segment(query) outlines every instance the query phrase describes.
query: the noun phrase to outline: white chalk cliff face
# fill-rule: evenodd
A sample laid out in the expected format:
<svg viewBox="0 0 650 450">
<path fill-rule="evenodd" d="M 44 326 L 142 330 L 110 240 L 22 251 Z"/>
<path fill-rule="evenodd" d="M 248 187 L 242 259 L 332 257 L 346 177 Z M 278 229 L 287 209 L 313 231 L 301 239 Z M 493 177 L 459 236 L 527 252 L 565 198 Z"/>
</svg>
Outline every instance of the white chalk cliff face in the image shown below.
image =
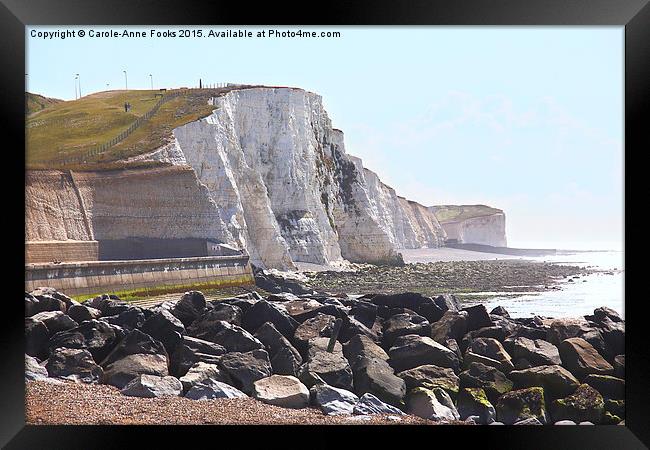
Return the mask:
<svg viewBox="0 0 650 450">
<path fill-rule="evenodd" d="M 296 261 L 327 264 L 345 259 L 356 262 L 393 262 L 400 248 L 438 247 L 446 237 L 434 214 L 421 205 L 398 197 L 393 189 L 383 184 L 373 172 L 363 168 L 361 160 L 345 154 L 342 132 L 333 129 L 319 95 L 292 88 L 255 88 L 230 92 L 213 100 L 217 108 L 210 116 L 175 129 L 174 142 L 146 157 L 193 167 L 199 181 L 205 186 L 226 229 L 218 236 L 209 236 L 246 249 L 254 263 L 268 267 L 291 269 Z"/>
<path fill-rule="evenodd" d="M 468 218 L 457 221 L 443 222 L 442 225 L 447 235 L 447 239 L 456 239 L 458 243 L 490 245 L 497 247 L 506 247 L 507 243 L 505 229 L 505 215 L 503 212 L 483 216 Z"/>
</svg>

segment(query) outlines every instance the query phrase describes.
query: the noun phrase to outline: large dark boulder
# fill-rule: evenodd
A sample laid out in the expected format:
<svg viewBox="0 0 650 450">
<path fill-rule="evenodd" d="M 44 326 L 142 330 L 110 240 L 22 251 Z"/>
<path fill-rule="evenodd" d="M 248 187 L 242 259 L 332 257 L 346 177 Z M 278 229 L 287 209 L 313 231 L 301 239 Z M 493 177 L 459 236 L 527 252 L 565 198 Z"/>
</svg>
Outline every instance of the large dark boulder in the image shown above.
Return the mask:
<svg viewBox="0 0 650 450">
<path fill-rule="evenodd" d="M 623 322 L 623 320 L 618 313 L 614 310 L 610 308 L 602 306 L 604 307 L 595 308 L 593 316 L 593 322 L 601 323 L 607 320 L 610 320 L 614 322 Z"/>
<path fill-rule="evenodd" d="M 52 336 L 49 342 L 49 348 L 51 353 L 58 348 L 68 348 L 87 349 L 92 355 L 94 360 L 98 363 L 102 362 L 107 355 L 114 349 L 121 337 L 116 331 L 116 328 L 107 323 L 97 320 L 90 320 L 82 322 L 79 326 L 69 330 L 58 332 Z"/>
<path fill-rule="evenodd" d="M 218 363 L 220 355 L 226 354 L 226 349 L 222 346 L 214 343 L 189 336 L 183 336 L 182 340 L 177 346 L 174 352 L 170 355 L 169 362 L 169 370 L 171 374 L 179 378 L 185 375 L 192 366 L 199 362 L 203 362 L 209 364 L 214 364 Z"/>
<path fill-rule="evenodd" d="M 549 326 L 547 333 L 546 340 L 559 348 L 561 342 L 568 338 L 581 337 L 585 334 L 595 330 L 584 318 L 560 318 L 552 321 Z"/>
<path fill-rule="evenodd" d="M 172 354 L 185 332 L 185 328 L 180 320 L 168 311 L 164 310 L 160 310 L 146 320 L 142 326 L 141 331 L 147 334 L 153 338 L 163 343 L 168 354 Z"/>
<path fill-rule="evenodd" d="M 454 352 L 430 338 L 417 335 L 408 335 L 399 337 L 396 341 L 395 344 L 388 352 L 390 365 L 397 371 L 401 371 L 429 364 L 453 369 L 455 371 L 459 370 L 460 362 L 457 356 Z"/>
<path fill-rule="evenodd" d="M 85 339 L 83 335 L 75 329 L 64 331 L 56 333 L 49 339 L 48 346 L 48 350 L 50 354 L 58 348 L 64 348 L 85 349 Z"/>
<path fill-rule="evenodd" d="M 243 328 L 253 333 L 262 325 L 267 322 L 272 322 L 275 328 L 288 338 L 292 338 L 299 323 L 286 312 L 286 310 L 268 301 L 263 300 L 256 303 L 244 316 L 242 322 Z"/>
<path fill-rule="evenodd" d="M 504 373 L 492 367 L 479 363 L 473 362 L 468 369 L 460 373 L 459 377 L 460 381 L 460 387 L 464 388 L 468 387 L 473 388 L 482 388 L 487 395 L 490 402 L 495 403 L 500 396 L 513 389 L 513 383 L 506 377 Z"/>
<path fill-rule="evenodd" d="M 50 333 L 44 322 L 37 320 L 32 317 L 25 317 L 25 345 L 26 343 L 25 351 L 27 355 L 43 359 L 47 357 L 48 349 L 48 344 Z"/>
<path fill-rule="evenodd" d="M 438 296 L 433 299 L 435 303 L 443 312 L 443 314 L 448 311 L 460 311 L 460 303 L 458 299 L 455 295 L 451 294 L 443 294 Z M 433 322 L 437 320 L 433 320 L 429 320 Z"/>
<path fill-rule="evenodd" d="M 548 365 L 544 366 L 539 366 L 521 370 L 511 371 L 508 375 L 515 384 L 515 388 L 519 389 L 538 386 L 543 387 L 547 399 L 554 399 L 564 397 L 573 393 L 579 384 L 578 380 L 568 371 L 559 365 Z"/>
<path fill-rule="evenodd" d="M 559 349 L 561 358 L 564 366 L 580 380 L 590 374 L 611 375 L 614 371 L 613 366 L 604 359 L 596 350 L 593 346 L 582 338 L 575 337 L 566 339 L 560 343 Z"/>
<path fill-rule="evenodd" d="M 302 358 L 300 354 L 282 334 L 276 329 L 272 323 L 268 322 L 258 328 L 254 336 L 263 344 L 269 354 L 274 374 L 296 376 L 302 363 Z"/>
<path fill-rule="evenodd" d="M 625 354 L 621 354 L 614 357 L 613 366 L 615 370 L 615 375 L 620 378 L 625 378 Z"/>
<path fill-rule="evenodd" d="M 308 351 L 308 344 L 311 339 L 319 337 L 329 337 L 332 335 L 334 324 L 336 320 L 335 316 L 321 314 L 319 313 L 314 317 L 303 322 L 296 329 L 292 341 L 293 344 L 303 357 L 306 358 Z"/>
<path fill-rule="evenodd" d="M 339 318 L 347 317 L 347 314 L 343 311 L 341 307 L 335 305 L 327 304 L 323 305 L 319 303 L 319 306 L 313 306 L 303 310 L 304 311 L 297 311 L 294 309 L 290 316 L 299 323 L 302 323 L 317 316 L 319 314 L 330 315 Z M 293 304 L 294 302 L 290 302 Z"/>
<path fill-rule="evenodd" d="M 544 395 L 544 391 L 542 387 L 533 387 L 531 388 L 511 391 L 501 396 L 496 404 L 497 420 L 507 425 L 510 425 L 531 418 L 537 419 L 540 423 L 545 424 L 548 422 L 548 416 L 546 410 Z"/>
<path fill-rule="evenodd" d="M 501 306 L 496 306 L 491 312 L 490 310 L 490 315 L 496 315 L 507 318 L 511 318 L 509 314 L 505 308 Z"/>
<path fill-rule="evenodd" d="M 585 383 L 597 390 L 605 399 L 623 400 L 625 397 L 625 380 L 617 377 L 606 375 L 590 374 L 585 379 Z"/>
<path fill-rule="evenodd" d="M 449 310 L 437 321 L 431 324 L 431 338 L 437 342 L 443 344 L 450 339 L 454 339 L 458 342 L 460 342 L 467 331 L 467 320 L 468 314 L 465 310 L 460 312 Z"/>
<path fill-rule="evenodd" d="M 112 385 L 121 389 L 134 379 L 144 374 L 153 375 L 163 377 L 168 375 L 168 362 L 166 356 L 162 354 L 130 354 L 109 364 L 104 367 L 104 373 L 102 379 L 102 383 Z"/>
<path fill-rule="evenodd" d="M 128 331 L 138 328 L 141 328 L 147 318 L 145 315 L 145 311 L 149 311 L 138 307 L 133 307 L 121 313 L 113 316 L 102 317 L 101 320 L 105 321 L 110 324 L 119 326 Z M 150 316 L 151 316 L 155 313 L 152 312 Z"/>
<path fill-rule="evenodd" d="M 534 340 L 523 337 L 517 337 L 512 344 L 512 357 L 515 359 L 523 358 L 530 362 L 533 366 L 548 365 L 557 365 L 561 364 L 561 360 L 558 348 L 554 345 L 546 341 L 539 339 Z"/>
<path fill-rule="evenodd" d="M 104 294 L 83 302 L 82 304 L 93 308 L 98 309 L 102 312 L 102 316 L 110 316 L 117 315 L 133 307 L 121 300 L 115 295 Z"/>
<path fill-rule="evenodd" d="M 468 348 L 464 358 L 465 363 L 468 367 L 474 361 L 478 359 L 476 358 L 467 357 L 473 355 L 477 355 L 485 357 L 498 362 L 496 366 L 489 364 L 486 365 L 492 366 L 505 373 L 507 373 L 514 369 L 514 365 L 510 356 L 506 351 L 502 344 L 497 340 L 493 338 L 477 338 L 473 340 Z"/>
<path fill-rule="evenodd" d="M 186 329 L 186 333 L 191 336 L 206 340 L 212 341 L 212 337 L 216 334 L 216 330 L 223 328 L 223 322 L 232 323 L 239 328 L 241 321 L 241 311 L 238 307 L 223 303 L 223 305 L 219 305 L 208 311 L 196 320 Z"/>
<path fill-rule="evenodd" d="M 302 359 L 297 357 L 293 350 L 288 347 L 285 347 L 280 349 L 270 358 L 273 371 L 273 374 L 299 376 Z"/>
<path fill-rule="evenodd" d="M 166 361 L 167 353 L 165 348 L 161 342 L 144 333 L 136 329 L 129 332 L 125 336 L 106 357 L 100 364 L 104 369 L 108 365 L 127 356 L 135 354 L 151 354 L 162 355 Z"/>
<path fill-rule="evenodd" d="M 555 421 L 564 420 L 571 420 L 577 423 L 586 421 L 594 424 L 598 424 L 602 422 L 605 406 L 604 400 L 602 396 L 597 390 L 586 384 L 582 384 L 575 390 L 573 394 L 565 398 L 553 401 L 551 405 L 551 412 L 552 416 Z"/>
<path fill-rule="evenodd" d="M 36 298 L 40 299 L 46 296 L 52 297 L 65 303 L 66 307 L 69 307 L 74 304 L 79 304 L 76 301 L 64 294 L 51 287 L 38 287 L 29 293 Z"/>
<path fill-rule="evenodd" d="M 507 334 L 507 330 L 500 326 L 493 326 L 489 327 L 486 327 L 471 331 L 466 334 L 461 342 L 459 347 L 460 351 L 465 352 L 471 344 L 474 339 L 479 338 L 486 337 L 493 338 L 503 343 L 505 340 Z"/>
<path fill-rule="evenodd" d="M 525 325 L 520 324 L 516 324 L 514 328 L 508 337 L 504 342 L 507 348 L 509 344 L 515 341 L 513 340 L 519 337 L 524 337 L 533 340 L 547 340 L 548 336 L 548 330 L 534 327 L 530 327 Z"/>
<path fill-rule="evenodd" d="M 396 374 L 405 381 L 407 392 L 419 387 L 429 389 L 440 388 L 445 390 L 452 398 L 456 398 L 459 390 L 459 378 L 452 369 L 439 367 L 434 365 L 422 365 Z"/>
<path fill-rule="evenodd" d="M 101 317 L 101 312 L 100 310 L 83 305 L 79 304 L 72 304 L 67 310 L 67 314 L 74 320 L 79 323 L 89 320 L 97 319 Z"/>
<path fill-rule="evenodd" d="M 242 323 L 244 314 L 242 308 L 238 304 L 222 303 L 214 302 L 210 312 L 211 317 L 213 320 L 221 317 L 221 320 L 231 323 L 235 325 L 242 326 Z"/>
<path fill-rule="evenodd" d="M 254 388 L 254 382 L 272 375 L 272 369 L 268 354 L 265 350 L 258 349 L 248 352 L 234 352 L 228 353 L 222 356 L 219 363 L 220 369 L 226 373 L 233 382 L 233 386 L 247 394 L 252 395 Z"/>
<path fill-rule="evenodd" d="M 65 313 L 67 309 L 66 303 L 49 295 L 40 295 L 36 297 L 29 293 L 25 293 L 25 316 L 28 317 L 32 316 L 41 312 L 52 311 L 59 311 Z"/>
<path fill-rule="evenodd" d="M 198 291 L 188 291 L 190 292 L 185 292 L 181 298 L 172 309 L 171 313 L 180 320 L 185 327 L 188 327 L 193 321 L 202 316 L 206 309 L 206 299 L 202 292 Z"/>
<path fill-rule="evenodd" d="M 311 294 L 313 291 L 300 282 L 277 275 L 272 274 L 261 269 L 254 267 L 253 271 L 256 285 L 267 292 L 279 294 L 279 293 L 288 292 L 296 295 Z"/>
<path fill-rule="evenodd" d="M 309 346 L 307 362 L 302 367 L 298 378 L 310 387 L 314 384 L 308 381 L 320 378 L 329 385 L 352 391 L 353 389 L 353 375 L 352 370 L 346 358 L 344 357 L 341 344 L 337 342 L 332 353 L 326 351 L 329 338 L 314 338 L 309 341 Z"/>
<path fill-rule="evenodd" d="M 387 349 L 393 346 L 396 339 L 401 336 L 414 334 L 422 336 L 428 336 L 430 332 L 430 325 L 427 319 L 417 314 L 404 313 L 395 315 L 386 320 L 383 325 L 383 332 L 382 343 L 383 347 Z"/>
<path fill-rule="evenodd" d="M 87 350 L 81 349 L 57 348 L 52 352 L 47 361 L 46 368 L 50 377 L 58 377 L 70 379 L 87 383 L 91 383 L 99 381 L 102 376 L 103 372 L 102 368 L 95 363 L 91 354 Z"/>
<path fill-rule="evenodd" d="M 625 323 L 621 321 L 616 321 L 607 316 L 600 321 L 599 329 L 605 345 L 605 352 L 600 353 L 609 360 L 608 361 L 613 362 L 613 357 L 616 355 L 625 353 Z"/>
<path fill-rule="evenodd" d="M 406 385 L 403 379 L 395 375 L 393 368 L 384 359 L 374 358 L 363 358 L 355 364 L 353 371 L 353 378 L 354 392 L 360 396 L 369 392 L 373 394 L 381 400 L 394 406 L 400 407 L 404 407 L 404 398 L 406 394 Z"/>
<path fill-rule="evenodd" d="M 478 424 L 490 424 L 496 420 L 496 412 L 494 407 L 489 400 L 485 392 L 482 388 L 464 388 L 459 391 L 457 402 L 457 408 L 459 415 L 462 420 L 465 420 L 469 417 L 474 416 L 478 417 Z"/>
<path fill-rule="evenodd" d="M 42 322 L 46 325 L 50 335 L 62 331 L 68 330 L 77 327 L 78 323 L 61 311 L 44 311 L 31 316 L 33 320 L 37 320 Z"/>
<path fill-rule="evenodd" d="M 241 318 L 244 316 L 242 315 L 247 313 L 261 298 L 254 298 L 246 296 L 244 297 L 240 296 L 238 297 L 219 300 L 208 302 L 208 307 L 212 306 L 213 307 L 223 304 L 227 304 L 235 306 L 241 310 L 242 314 L 239 325 L 241 326 Z"/>
<path fill-rule="evenodd" d="M 352 316 L 366 327 L 370 329 L 372 328 L 374 324 L 377 317 L 377 305 L 370 302 L 364 301 L 358 301 L 355 305 L 351 307 L 350 311 L 350 315 Z"/>
<path fill-rule="evenodd" d="M 386 361 L 388 361 L 389 357 L 387 353 L 369 337 L 364 335 L 354 335 L 348 342 L 343 345 L 343 352 L 349 363 L 353 369 L 360 360 L 368 358 L 374 358 Z"/>
<path fill-rule="evenodd" d="M 241 327 L 224 321 L 217 321 L 212 324 L 210 329 L 193 330 L 193 326 L 188 330 L 189 334 L 195 337 L 213 342 L 222 346 L 229 352 L 248 352 L 254 350 L 263 348 L 263 344 L 250 333 Z"/>
<path fill-rule="evenodd" d="M 486 308 L 483 304 L 473 306 L 464 308 L 461 310 L 467 312 L 467 318 L 466 322 L 467 326 L 467 331 L 471 331 L 486 327 L 491 327 L 493 324 L 492 320 Z"/>
<path fill-rule="evenodd" d="M 357 335 L 363 335 L 368 337 L 375 341 L 379 340 L 378 334 L 373 330 L 367 327 L 362 323 L 357 320 L 352 316 L 344 315 L 342 319 L 342 325 L 338 336 L 338 340 L 342 342 L 346 342 L 354 336 Z"/>
<path fill-rule="evenodd" d="M 445 312 L 446 303 L 444 299 L 437 303 L 430 297 L 425 296 L 419 293 L 408 292 L 397 294 L 377 294 L 372 298 L 372 302 L 376 305 L 390 309 L 393 308 L 405 308 L 410 310 L 432 322 L 438 320 Z"/>
</svg>

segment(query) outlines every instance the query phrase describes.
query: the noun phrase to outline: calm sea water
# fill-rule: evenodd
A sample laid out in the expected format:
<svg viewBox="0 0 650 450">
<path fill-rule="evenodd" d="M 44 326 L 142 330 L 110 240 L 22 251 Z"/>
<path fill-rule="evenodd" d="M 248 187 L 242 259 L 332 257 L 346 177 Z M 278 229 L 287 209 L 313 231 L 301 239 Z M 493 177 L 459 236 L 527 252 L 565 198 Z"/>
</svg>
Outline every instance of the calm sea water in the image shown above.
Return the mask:
<svg viewBox="0 0 650 450">
<path fill-rule="evenodd" d="M 550 256 L 530 258 L 525 259 L 586 267 L 610 271 L 606 273 L 597 273 L 581 277 L 573 282 L 564 281 L 559 285 L 561 289 L 537 293 L 527 293 L 523 295 L 512 295 L 512 293 L 484 293 L 486 299 L 482 301 L 489 310 L 498 305 L 503 306 L 509 312 L 512 317 L 531 317 L 535 315 L 554 317 L 575 317 L 593 313 L 593 309 L 603 306 L 610 307 L 624 316 L 624 259 L 623 252 L 617 251 L 600 251 L 596 252 L 581 252 L 561 254 Z"/>
</svg>

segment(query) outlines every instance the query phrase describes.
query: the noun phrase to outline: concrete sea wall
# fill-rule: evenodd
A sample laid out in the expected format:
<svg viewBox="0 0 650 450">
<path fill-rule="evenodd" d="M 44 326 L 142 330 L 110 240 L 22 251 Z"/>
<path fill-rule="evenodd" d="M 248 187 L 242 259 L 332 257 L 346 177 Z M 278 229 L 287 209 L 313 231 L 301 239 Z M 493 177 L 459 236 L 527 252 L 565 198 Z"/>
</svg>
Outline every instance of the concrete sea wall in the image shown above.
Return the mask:
<svg viewBox="0 0 650 450">
<path fill-rule="evenodd" d="M 31 291 L 38 287 L 45 286 L 54 288 L 70 296 L 141 289 L 188 284 L 196 285 L 209 284 L 218 287 L 253 283 L 254 281 L 248 255 L 241 256 L 217 256 L 144 260 L 112 261 L 95 261 L 53 264 L 47 263 L 26 265 L 25 291 Z"/>
<path fill-rule="evenodd" d="M 26 263 L 51 263 L 55 261 L 94 261 L 98 260 L 98 242 L 93 240 L 87 241 L 81 241 L 69 240 L 67 241 L 29 241 L 25 242 L 25 259 Z"/>
</svg>

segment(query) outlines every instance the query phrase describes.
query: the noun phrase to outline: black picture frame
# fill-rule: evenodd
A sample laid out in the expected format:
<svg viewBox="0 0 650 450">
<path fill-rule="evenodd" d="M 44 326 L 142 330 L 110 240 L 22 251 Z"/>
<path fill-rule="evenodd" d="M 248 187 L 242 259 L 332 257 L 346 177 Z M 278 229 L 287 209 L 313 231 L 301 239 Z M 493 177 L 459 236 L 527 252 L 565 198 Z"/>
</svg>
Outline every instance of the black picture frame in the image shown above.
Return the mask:
<svg viewBox="0 0 650 450">
<path fill-rule="evenodd" d="M 10 249 L 3 274 L 11 289 L 4 291 L 0 347 L 3 355 L 0 367 L 0 402 L 3 418 L 0 422 L 0 443 L 7 448 L 128 448 L 137 443 L 136 438 L 154 439 L 167 444 L 199 445 L 198 440 L 204 438 L 216 445 L 246 445 L 250 440 L 250 430 L 267 446 L 328 448 L 357 441 L 365 447 L 386 443 L 389 437 L 397 440 L 393 445 L 447 445 L 466 444 L 472 441 L 481 448 L 628 449 L 650 446 L 650 391 L 646 377 L 650 372 L 650 359 L 644 331 L 643 297 L 630 299 L 631 286 L 637 284 L 642 269 L 628 262 L 631 249 L 625 246 L 626 294 L 625 310 L 627 325 L 626 352 L 626 425 L 585 427 L 378 427 L 356 426 L 318 428 L 294 426 L 288 434 L 285 427 L 218 427 L 117 427 L 25 426 L 23 303 L 19 303 L 23 283 L 24 249 L 19 236 L 24 233 L 24 223 L 19 219 L 24 209 L 24 159 L 19 150 L 24 148 L 24 94 L 25 26 L 90 24 L 105 25 L 184 24 L 236 24 L 407 25 L 616 25 L 625 27 L 625 198 L 627 206 L 643 200 L 633 189 L 633 170 L 644 170 L 631 164 L 631 155 L 642 155 L 650 146 L 645 121 L 650 108 L 650 7 L 647 0 L 464 0 L 415 1 L 399 4 L 385 0 L 347 1 L 291 5 L 196 1 L 138 0 L 0 0 L 0 49 L 3 63 L 0 102 L 3 129 L 11 144 L 6 144 L 3 163 L 5 186 L 11 186 L 12 192 L 4 200 L 17 212 L 5 215 L 5 251 Z M 625 243 L 632 242 L 630 212 L 626 207 Z"/>
</svg>

